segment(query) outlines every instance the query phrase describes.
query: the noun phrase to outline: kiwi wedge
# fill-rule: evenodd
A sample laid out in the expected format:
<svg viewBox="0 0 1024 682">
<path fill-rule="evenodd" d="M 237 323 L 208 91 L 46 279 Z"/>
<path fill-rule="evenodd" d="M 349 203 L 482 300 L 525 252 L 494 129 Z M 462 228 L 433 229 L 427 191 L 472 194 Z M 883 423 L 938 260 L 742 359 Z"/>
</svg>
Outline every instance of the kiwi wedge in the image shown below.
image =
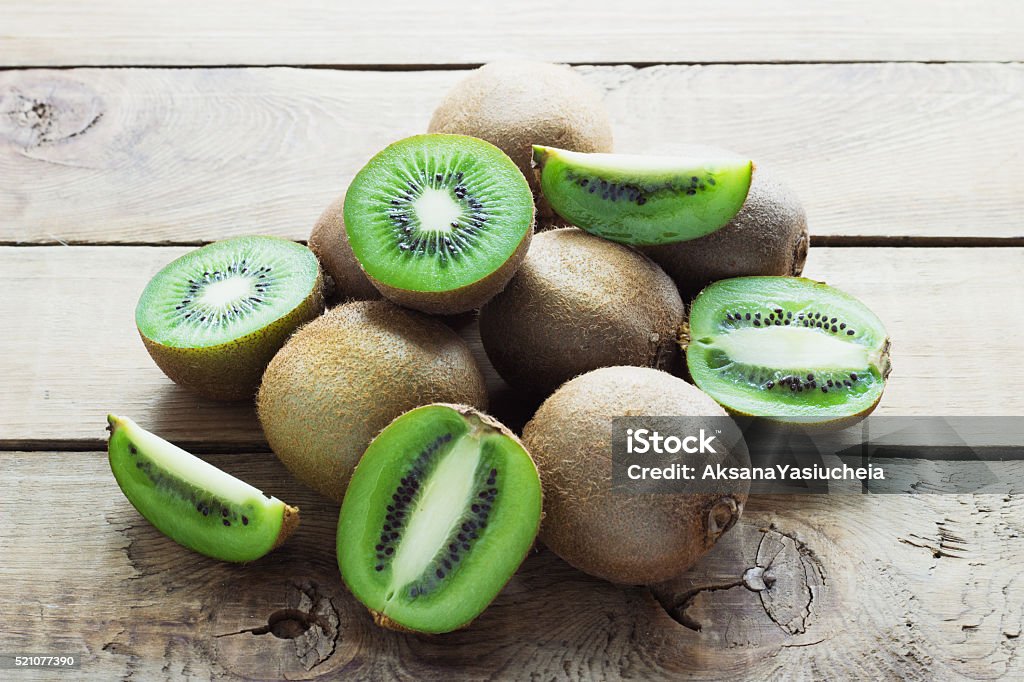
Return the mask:
<svg viewBox="0 0 1024 682">
<path fill-rule="evenodd" d="M 714 157 L 667 157 L 598 153 L 590 154 L 534 145 L 534 160 L 539 168 L 542 193 L 558 215 L 580 228 L 610 240 L 635 245 L 652 245 L 691 240 L 713 232 L 728 224 L 741 208 L 749 190 L 753 168 L 751 160 L 725 155 Z"/>
<path fill-rule="evenodd" d="M 569 563 L 587 573 L 619 584 L 651 584 L 664 581 L 683 573 L 705 553 L 740 519 L 750 482 L 740 481 L 718 492 L 641 493 L 629 494 L 612 489 L 612 421 L 617 417 L 723 417 L 727 414 L 715 401 L 694 386 L 665 372 L 641 367 L 612 367 L 598 369 L 568 381 L 546 400 L 523 431 L 523 442 L 538 466 L 543 486 L 545 515 L 540 536 L 545 545 Z M 729 453 L 719 447 L 721 461 L 731 461 Z M 708 430 L 721 426 L 721 421 L 709 420 Z"/>
<path fill-rule="evenodd" d="M 269 236 L 245 236 L 216 242 L 185 254 L 159 271 L 148 283 L 139 300 L 135 315 L 137 328 L 150 355 L 165 374 L 175 382 L 209 398 L 221 400 L 251 399 L 270 360 L 297 327 L 321 314 L 324 309 L 323 279 L 317 259 L 307 247 L 291 241 Z"/>
<path fill-rule="evenodd" d="M 429 313 L 454 314 L 476 309 L 504 287 L 526 254 L 534 226 L 534 204 L 527 180 L 507 155 L 488 142 L 468 136 L 432 134 L 414 136 L 392 144 L 371 159 L 352 181 L 344 202 L 344 221 L 351 250 L 374 285 L 388 298 L 400 304 Z"/>
<path fill-rule="evenodd" d="M 695 383 L 731 412 L 777 421 L 846 425 L 870 413 L 880 401 L 890 369 L 890 343 L 881 320 L 856 298 L 823 283 L 797 277 L 741 277 L 716 282 L 700 292 L 691 307 L 687 365 Z"/>
<path fill-rule="evenodd" d="M 505 426 L 469 407 L 434 403 L 400 415 L 375 438 L 357 465 L 341 508 L 337 533 L 337 558 L 342 577 L 353 594 L 371 610 L 377 623 L 390 628 L 432 633 L 448 632 L 467 625 L 481 613 L 513 575 L 534 542 L 541 518 L 542 494 L 537 469 L 521 443 Z"/>
<path fill-rule="evenodd" d="M 455 332 L 440 322 L 382 300 L 343 303 L 297 331 L 269 364 L 258 392 L 257 413 L 271 449 L 298 480 L 340 503 L 354 467 L 374 436 L 396 417 L 413 408 L 433 402 L 453 402 L 487 409 L 487 393 L 484 379 L 469 347 Z"/>
<path fill-rule="evenodd" d="M 649 366 L 674 371 L 683 367 L 677 338 L 685 319 L 685 308 L 673 281 L 654 262 L 627 246 L 611 242 L 573 227 L 541 233 L 534 238 L 527 259 L 505 289 L 482 308 L 479 317 L 480 335 L 489 360 L 501 376 L 520 392 L 542 399 L 567 380 L 599 367 L 619 365 Z"/>
<path fill-rule="evenodd" d="M 748 194 L 742 208 L 724 227 L 698 239 L 642 248 L 643 252 L 660 265 L 677 285 L 685 300 L 690 301 L 706 286 L 717 280 L 745 276 L 797 276 L 801 274 L 808 254 L 809 240 L 806 215 L 798 196 L 772 172 L 759 165 L 754 170 Z"/>
<path fill-rule="evenodd" d="M 299 510 L 263 493 L 254 487 L 230 475 L 140 427 L 131 419 L 109 415 L 108 420 L 110 435 L 108 445 L 109 463 L 119 486 L 132 505 L 160 531 L 183 546 L 212 558 L 234 562 L 248 562 L 260 558 L 283 543 L 299 524 Z"/>
</svg>

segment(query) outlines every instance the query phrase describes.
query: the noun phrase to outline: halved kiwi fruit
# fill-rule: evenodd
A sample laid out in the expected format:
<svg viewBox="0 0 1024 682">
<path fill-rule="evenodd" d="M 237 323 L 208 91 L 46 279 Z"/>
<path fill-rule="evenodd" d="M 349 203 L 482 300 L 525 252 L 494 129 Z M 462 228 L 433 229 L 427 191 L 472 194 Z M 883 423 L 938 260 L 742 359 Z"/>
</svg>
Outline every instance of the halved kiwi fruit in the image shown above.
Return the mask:
<svg viewBox="0 0 1024 682">
<path fill-rule="evenodd" d="M 254 487 L 228 474 L 140 427 L 131 419 L 109 415 L 108 420 L 110 435 L 108 445 L 109 463 L 119 486 L 133 506 L 160 531 L 183 546 L 210 557 L 231 562 L 249 562 L 261 557 L 284 542 L 299 524 L 299 510 L 263 493 Z"/>
<path fill-rule="evenodd" d="M 466 406 L 435 404 L 414 409 L 397 418 L 374 439 L 357 465 L 340 511 L 337 538 L 337 557 L 342 577 L 353 594 L 371 610 L 380 626 L 431 633 L 443 633 L 463 627 L 479 615 L 507 583 L 533 544 L 541 518 L 542 494 L 536 467 L 521 443 L 508 429 L 484 414 Z"/>
<path fill-rule="evenodd" d="M 881 321 L 860 300 L 824 283 L 796 277 L 741 277 L 716 282 L 699 293 L 691 308 L 687 365 L 695 383 L 731 412 L 785 422 L 848 424 L 870 413 L 879 402 L 890 370 L 889 341 Z"/>
<path fill-rule="evenodd" d="M 324 312 L 323 278 L 315 255 L 303 245 L 277 237 L 247 236 L 216 242 L 183 255 L 162 269 L 147 285 L 136 307 L 136 324 L 143 341 L 153 360 L 173 381 L 212 399 L 233 400 L 252 398 L 269 361 L 297 327 Z"/>
<path fill-rule="evenodd" d="M 534 160 L 539 165 L 542 191 L 556 213 L 576 226 L 610 240 L 636 245 L 662 244 L 695 239 L 724 227 L 740 211 L 749 190 L 753 165 L 749 159 L 724 155 L 717 157 L 666 157 L 600 153 L 588 154 L 550 147 L 534 146 Z"/>
<path fill-rule="evenodd" d="M 418 135 L 396 142 L 372 158 L 355 177 L 345 197 L 344 220 L 351 248 L 372 283 L 388 298 L 408 307 L 431 313 L 454 314 L 478 308 L 506 285 L 525 255 L 534 227 L 534 204 L 527 181 L 513 162 L 498 148 L 484 140 L 460 135 Z"/>
</svg>

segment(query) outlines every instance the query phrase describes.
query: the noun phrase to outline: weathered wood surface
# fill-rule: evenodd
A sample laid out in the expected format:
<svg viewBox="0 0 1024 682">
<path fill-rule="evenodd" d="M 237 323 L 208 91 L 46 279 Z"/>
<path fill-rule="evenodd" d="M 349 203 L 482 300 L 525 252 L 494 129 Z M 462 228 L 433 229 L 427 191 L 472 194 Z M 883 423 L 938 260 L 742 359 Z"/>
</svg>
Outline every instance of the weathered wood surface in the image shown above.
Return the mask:
<svg viewBox="0 0 1024 682">
<path fill-rule="evenodd" d="M 119 493 L 102 452 L 0 452 L 0 518 L 9 520 L 0 539 L 0 610 L 4 615 L 3 650 L 73 653 L 84 662 L 75 679 L 303 679 L 307 678 L 461 680 L 476 679 L 912 679 L 1019 679 L 1024 673 L 1020 634 L 1024 615 L 1024 577 L 1018 569 L 1024 549 L 1024 504 L 1019 497 L 926 495 L 765 497 L 752 499 L 741 522 L 694 568 L 653 595 L 645 588 L 613 586 L 572 569 L 546 550 L 534 552 L 491 607 L 468 630 L 438 637 L 401 634 L 376 628 L 367 613 L 342 587 L 333 553 L 337 507 L 296 484 L 269 453 L 207 455 L 207 460 L 302 508 L 302 523 L 296 535 L 272 555 L 246 566 L 223 564 L 183 550 L 152 528 Z M 18 672 L 17 680 L 54 679 L 53 674 Z"/>
<path fill-rule="evenodd" d="M 0 443 L 6 447 L 97 447 L 104 436 L 105 416 L 110 411 L 133 417 L 148 428 L 184 444 L 213 448 L 266 447 L 250 404 L 219 404 L 199 399 L 170 382 L 151 361 L 134 329 L 134 307 L 147 280 L 164 265 L 187 250 L 180 247 L 0 247 L 0 267 L 4 280 L 4 294 L 0 299 L 0 317 L 5 323 L 0 339 Z M 877 415 L 1024 415 L 1024 367 L 1021 363 L 1020 339 L 1024 337 L 1024 298 L 1012 294 L 1024 289 L 1024 248 L 819 248 L 811 250 L 806 275 L 827 281 L 861 298 L 886 324 L 893 341 L 893 374 Z"/>
<path fill-rule="evenodd" d="M 760 62 L 831 61 L 1009 61 L 1024 57 L 1024 16 L 1014 0 L 989 0 L 981 4 L 957 0 L 937 0 L 924 7 L 914 0 L 835 0 L 825 3 L 791 0 L 680 4 L 666 0 L 623 3 L 558 4 L 536 0 L 475 5 L 441 0 L 428 5 L 410 0 L 381 3 L 306 1 L 284 4 L 269 2 L 242 3 L 205 0 L 161 1 L 136 4 L 113 0 L 82 3 L 71 0 L 15 0 L 4 3 L 4 23 L 0 37 L 0 66 L 83 65 L 254 65 L 275 64 L 358 65 L 462 65 L 512 56 L 579 63 Z"/>
<path fill-rule="evenodd" d="M 0 71 L 0 243 L 188 243 L 262 231 L 304 240 L 322 209 L 343 192 L 351 176 L 386 143 L 424 130 L 434 106 L 464 71 L 377 72 L 263 68 L 259 69 L 93 69 Z M 1024 212 L 1024 168 L 1015 142 L 1024 126 L 1024 68 L 1019 64 L 835 64 L 831 65 L 743 65 L 580 68 L 582 74 L 605 92 L 619 151 L 669 153 L 678 143 L 695 141 L 736 149 L 785 177 L 805 202 L 813 236 L 888 239 L 895 237 L 1024 238 L 1019 216 Z"/>
</svg>

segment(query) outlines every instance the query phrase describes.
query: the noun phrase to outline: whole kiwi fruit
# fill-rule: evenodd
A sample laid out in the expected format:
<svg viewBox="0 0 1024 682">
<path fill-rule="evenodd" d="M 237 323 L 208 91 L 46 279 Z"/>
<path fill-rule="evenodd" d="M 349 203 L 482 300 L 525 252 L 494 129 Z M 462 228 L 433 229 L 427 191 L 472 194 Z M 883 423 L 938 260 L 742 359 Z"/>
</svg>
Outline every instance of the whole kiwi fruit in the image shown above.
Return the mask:
<svg viewBox="0 0 1024 682">
<path fill-rule="evenodd" d="M 536 236 L 525 261 L 505 289 L 481 309 L 479 321 L 481 339 L 492 365 L 511 386 L 528 395 L 545 397 L 566 380 L 599 367 L 619 365 L 649 366 L 673 371 L 682 366 L 678 337 L 686 310 L 673 282 L 653 261 L 627 246 L 611 242 L 574 228 L 551 230 Z"/>
<path fill-rule="evenodd" d="M 737 215 L 725 226 L 703 237 L 689 241 L 646 247 L 640 249 L 661 266 L 675 282 L 684 298 L 690 300 L 711 282 L 732 277 L 759 275 L 794 276 L 801 274 L 807 257 L 809 242 L 806 214 L 797 196 L 773 174 L 757 165 L 754 169 L 747 198 Z"/>
<path fill-rule="evenodd" d="M 622 416 L 726 416 L 726 412 L 706 394 L 681 379 L 651 368 L 616 367 L 599 369 L 568 381 L 546 400 L 524 429 L 523 442 L 538 466 L 543 488 L 545 511 L 540 538 L 554 552 L 581 571 L 619 584 L 651 584 L 675 577 L 693 565 L 738 519 L 746 500 L 748 483 L 735 482 L 736 489 L 726 493 L 613 493 L 611 475 L 612 419 Z"/>
<path fill-rule="evenodd" d="M 519 167 L 528 180 L 535 195 L 539 195 L 539 185 L 532 168 L 532 144 L 548 145 L 581 152 L 612 152 L 611 124 L 599 91 L 566 65 L 522 60 L 508 60 L 486 64 L 471 73 L 450 90 L 434 112 L 428 128 L 431 133 L 456 133 L 482 138 L 501 148 Z M 539 210 L 542 215 L 553 215 L 542 201 Z"/>
<path fill-rule="evenodd" d="M 487 395 L 484 380 L 466 344 L 450 328 L 421 314 L 408 311 L 384 300 L 343 303 L 297 331 L 269 364 L 259 390 L 257 404 L 259 419 L 271 448 L 297 479 L 340 503 L 352 471 L 373 437 L 393 419 L 412 408 L 435 402 L 451 402 L 486 409 Z"/>
<path fill-rule="evenodd" d="M 363 271 L 350 246 L 343 218 L 344 194 L 333 201 L 323 212 L 318 219 L 309 238 L 308 247 L 318 258 L 324 271 L 333 281 L 333 288 L 330 292 L 330 301 L 337 302 L 348 300 L 375 300 L 383 297 L 371 283 Z"/>
</svg>

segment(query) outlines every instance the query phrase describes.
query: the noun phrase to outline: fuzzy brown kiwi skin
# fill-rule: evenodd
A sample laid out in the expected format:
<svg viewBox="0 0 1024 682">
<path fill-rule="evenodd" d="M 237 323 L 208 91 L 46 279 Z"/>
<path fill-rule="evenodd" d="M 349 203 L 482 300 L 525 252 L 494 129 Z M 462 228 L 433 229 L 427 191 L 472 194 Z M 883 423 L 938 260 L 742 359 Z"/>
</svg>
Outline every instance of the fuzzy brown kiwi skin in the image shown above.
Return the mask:
<svg viewBox="0 0 1024 682">
<path fill-rule="evenodd" d="M 251 400 L 257 391 L 264 370 L 289 337 L 297 328 L 321 315 L 325 309 L 324 280 L 322 272 L 317 278 L 308 296 L 289 313 L 263 328 L 243 337 L 221 345 L 201 348 L 178 348 L 165 345 L 148 338 L 139 330 L 140 337 L 154 361 L 166 375 L 176 383 L 207 398 L 220 401 Z"/>
<path fill-rule="evenodd" d="M 404 310 L 385 300 L 343 303 L 300 329 L 271 361 L 261 383 L 257 399 L 257 413 L 270 447 L 297 479 L 340 504 L 353 469 L 374 436 L 397 416 L 416 407 L 441 400 L 487 407 L 485 382 L 467 345 L 448 327 L 419 313 Z"/>
<path fill-rule="evenodd" d="M 533 222 L 531 217 L 531 226 L 525 234 L 516 249 L 499 268 L 482 278 L 472 283 L 456 289 L 444 291 L 415 291 L 395 288 L 377 280 L 366 273 L 369 280 L 385 298 L 408 308 L 435 315 L 455 315 L 468 312 L 479 308 L 504 289 L 526 257 L 534 232 Z"/>
<path fill-rule="evenodd" d="M 313 229 L 308 242 L 308 246 L 318 259 L 323 269 L 333 282 L 333 287 L 328 302 L 335 303 L 347 300 L 375 300 L 381 298 L 381 294 L 371 283 L 363 271 L 350 246 L 343 218 L 344 194 L 330 204 L 319 217 Z"/>
<path fill-rule="evenodd" d="M 622 495 L 612 493 L 611 472 L 612 419 L 623 415 L 680 416 L 727 416 L 723 409 L 699 389 L 666 373 L 647 368 L 615 367 L 596 370 L 564 384 L 544 403 L 524 430 L 523 442 L 537 464 L 543 487 L 546 515 L 539 537 L 549 548 L 573 566 L 589 574 L 620 584 L 653 584 L 673 578 L 691 567 L 740 518 L 749 486 L 738 483 L 733 493 L 655 494 Z"/>
<path fill-rule="evenodd" d="M 520 60 L 508 60 L 486 64 L 470 74 L 451 89 L 434 112 L 428 127 L 429 133 L 456 133 L 482 138 L 500 148 L 515 162 L 526 177 L 536 198 L 540 216 L 551 217 L 553 213 L 540 192 L 539 181 L 532 168 L 532 145 L 536 144 L 583 152 L 612 152 L 612 128 L 600 92 L 566 65 Z"/>
<path fill-rule="evenodd" d="M 806 214 L 797 196 L 772 174 L 756 166 L 747 198 L 737 215 L 723 228 L 695 240 L 640 248 L 673 278 L 685 299 L 690 300 L 703 288 L 714 281 L 734 277 L 756 275 L 796 276 L 801 274 L 806 260 L 809 244 Z"/>
<path fill-rule="evenodd" d="M 548 231 L 537 236 L 526 260 L 508 286 L 481 310 L 479 322 L 481 339 L 492 365 L 510 385 L 529 396 L 548 396 L 557 386 L 578 375 L 603 366 L 624 365 L 649 366 L 677 373 L 683 366 L 678 340 L 679 330 L 685 320 L 685 307 L 671 279 L 654 262 L 629 247 L 605 240 L 575 228 Z"/>
<path fill-rule="evenodd" d="M 455 410 L 464 417 L 477 417 L 481 422 L 514 441 L 529 453 L 522 441 L 516 434 L 495 418 L 468 405 L 443 403 L 435 403 L 436 406 L 445 407 Z M 404 626 L 385 615 L 372 609 L 368 609 L 376 625 L 397 632 L 434 635 L 413 630 Z M 471 619 L 455 627 L 452 631 L 460 630 L 470 626 L 475 619 Z M 516 567 L 516 571 L 529 553 L 529 548 L 520 559 Z M 540 528 L 544 515 L 542 510 L 535 534 Z M 493 599 L 480 611 L 481 615 L 493 601 Z M 542 492 L 542 508 L 543 510 L 543 490 Z"/>
</svg>

